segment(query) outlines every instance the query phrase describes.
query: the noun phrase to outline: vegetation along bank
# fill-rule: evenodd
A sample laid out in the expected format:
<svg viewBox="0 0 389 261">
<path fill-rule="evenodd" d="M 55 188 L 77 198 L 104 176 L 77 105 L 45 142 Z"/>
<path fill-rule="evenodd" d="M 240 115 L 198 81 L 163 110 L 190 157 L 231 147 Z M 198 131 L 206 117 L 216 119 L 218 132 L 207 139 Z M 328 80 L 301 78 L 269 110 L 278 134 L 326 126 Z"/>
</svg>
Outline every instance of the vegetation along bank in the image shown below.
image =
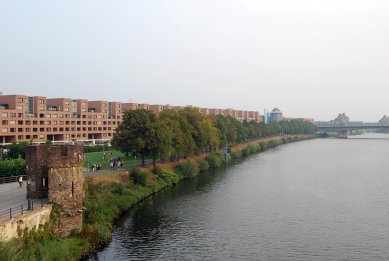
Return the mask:
<svg viewBox="0 0 389 261">
<path fill-rule="evenodd" d="M 137 168 L 130 171 L 118 171 L 110 174 L 91 177 L 86 178 L 84 222 L 82 233 L 73 234 L 65 238 L 60 238 L 55 231 L 58 221 L 58 206 L 54 206 L 51 218 L 49 223 L 37 230 L 29 231 L 20 231 L 18 238 L 6 243 L 0 243 L 1 260 L 77 260 L 107 243 L 111 239 L 112 223 L 120 214 L 151 195 L 157 192 L 172 186 L 183 179 L 196 177 L 201 171 L 223 167 L 225 154 L 219 148 L 228 148 L 227 158 L 230 165 L 236 160 L 283 144 L 315 137 L 314 134 L 315 128 L 312 124 L 298 121 L 284 122 L 266 125 L 254 122 L 242 123 L 230 117 L 221 117 L 211 118 L 203 115 L 193 108 L 188 108 L 178 112 L 168 110 L 157 116 L 145 110 L 128 111 L 113 140 L 113 146 L 126 154 L 139 154 L 143 159 L 149 157 L 153 159 L 154 163 L 152 167 Z M 282 135 L 277 137 L 257 139 L 274 134 Z M 161 163 L 157 164 L 158 159 Z"/>
</svg>

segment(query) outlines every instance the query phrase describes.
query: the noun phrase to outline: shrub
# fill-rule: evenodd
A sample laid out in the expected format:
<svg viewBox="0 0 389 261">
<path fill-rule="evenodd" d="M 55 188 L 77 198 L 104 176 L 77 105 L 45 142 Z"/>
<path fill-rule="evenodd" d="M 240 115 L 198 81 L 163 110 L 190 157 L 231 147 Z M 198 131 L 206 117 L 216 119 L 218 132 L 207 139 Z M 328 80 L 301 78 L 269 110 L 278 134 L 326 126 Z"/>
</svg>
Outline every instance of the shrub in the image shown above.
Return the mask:
<svg viewBox="0 0 389 261">
<path fill-rule="evenodd" d="M 158 175 L 160 179 L 161 179 L 165 181 L 170 184 L 177 184 L 180 180 L 180 179 L 179 175 L 175 172 L 171 170 L 161 170 Z"/>
<path fill-rule="evenodd" d="M 268 144 L 268 148 L 276 147 L 277 146 L 281 144 L 280 140 L 271 139 L 268 143 L 267 146 Z"/>
<path fill-rule="evenodd" d="M 12 176 L 25 175 L 26 173 L 26 163 L 24 159 L 20 158 L 16 159 L 8 159 L 1 161 L 0 162 L 0 176 Z"/>
<path fill-rule="evenodd" d="M 143 170 L 139 168 L 137 168 L 131 171 L 131 176 L 135 184 L 141 185 L 144 186 L 147 184 L 148 177 L 147 173 Z"/>
<path fill-rule="evenodd" d="M 241 151 L 237 151 L 235 152 L 231 152 L 230 156 L 231 156 L 232 159 L 235 159 L 243 157 L 242 156 L 242 152 Z"/>
<path fill-rule="evenodd" d="M 259 151 L 260 149 L 260 148 L 258 144 L 249 144 L 248 147 L 250 149 L 250 153 L 253 154 Z"/>
<path fill-rule="evenodd" d="M 222 165 L 222 156 L 221 156 L 218 154 L 214 153 L 214 154 L 209 155 L 205 158 L 209 165 L 209 168 L 215 169 L 216 168 L 220 168 Z"/>
<path fill-rule="evenodd" d="M 153 168 L 152 172 L 157 175 L 159 175 L 162 171 L 162 169 L 161 168 L 157 166 L 158 167 Z"/>
<path fill-rule="evenodd" d="M 109 147 L 106 145 L 95 145 L 91 146 L 84 146 L 84 153 L 96 152 L 107 151 L 109 150 Z"/>
<path fill-rule="evenodd" d="M 184 178 L 189 178 L 197 176 L 199 173 L 199 169 L 197 164 L 194 160 L 190 159 L 187 160 L 177 165 L 177 170 L 182 174 Z"/>
<path fill-rule="evenodd" d="M 202 160 L 199 165 L 200 171 L 205 171 L 209 169 L 209 164 L 207 160 Z"/>
<path fill-rule="evenodd" d="M 260 151 L 264 151 L 267 150 L 268 147 L 266 142 L 261 141 L 259 144 L 260 148 Z"/>
<path fill-rule="evenodd" d="M 121 183 L 115 183 L 111 185 L 113 186 L 112 187 L 111 189 L 112 193 L 119 194 L 119 195 L 123 195 L 126 191 L 126 190 L 125 186 Z"/>
<path fill-rule="evenodd" d="M 249 155 L 250 155 L 251 151 L 249 147 L 250 146 L 246 146 L 246 147 L 242 149 L 242 155 L 245 157 Z"/>
</svg>

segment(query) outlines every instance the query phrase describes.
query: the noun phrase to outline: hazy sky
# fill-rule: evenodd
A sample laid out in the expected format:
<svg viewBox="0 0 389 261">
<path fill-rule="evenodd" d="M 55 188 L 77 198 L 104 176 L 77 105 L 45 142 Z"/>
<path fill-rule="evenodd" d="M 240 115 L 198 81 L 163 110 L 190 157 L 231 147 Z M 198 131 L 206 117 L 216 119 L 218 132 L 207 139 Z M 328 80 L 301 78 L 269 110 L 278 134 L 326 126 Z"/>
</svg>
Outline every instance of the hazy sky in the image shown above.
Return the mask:
<svg viewBox="0 0 389 261">
<path fill-rule="evenodd" d="M 0 90 L 5 94 L 43 95 L 52 98 L 56 97 L 85 98 L 91 100 L 110 100 L 168 104 L 257 110 L 278 107 L 288 116 L 301 117 L 313 117 L 318 120 L 327 120 L 335 118 L 338 112 L 345 112 L 353 120 L 376 121 L 385 114 L 389 114 L 389 1 L 359 0 L 234 0 L 178 0 L 52 1 L 0 0 Z"/>
</svg>

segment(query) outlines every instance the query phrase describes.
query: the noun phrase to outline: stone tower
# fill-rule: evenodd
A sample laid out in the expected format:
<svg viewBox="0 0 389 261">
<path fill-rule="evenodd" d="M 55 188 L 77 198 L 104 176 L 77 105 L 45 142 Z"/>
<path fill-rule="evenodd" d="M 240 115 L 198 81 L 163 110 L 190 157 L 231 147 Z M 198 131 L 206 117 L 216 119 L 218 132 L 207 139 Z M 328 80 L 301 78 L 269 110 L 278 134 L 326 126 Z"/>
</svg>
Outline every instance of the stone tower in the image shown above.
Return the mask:
<svg viewBox="0 0 389 261">
<path fill-rule="evenodd" d="M 56 203 L 61 206 L 59 234 L 66 237 L 72 230 L 81 231 L 82 227 L 82 212 L 84 193 L 83 187 L 84 183 L 83 162 L 83 147 L 78 145 L 48 145 L 34 145 L 26 147 L 27 175 L 27 196 L 31 198 L 43 198 L 47 197 L 50 202 Z"/>
</svg>

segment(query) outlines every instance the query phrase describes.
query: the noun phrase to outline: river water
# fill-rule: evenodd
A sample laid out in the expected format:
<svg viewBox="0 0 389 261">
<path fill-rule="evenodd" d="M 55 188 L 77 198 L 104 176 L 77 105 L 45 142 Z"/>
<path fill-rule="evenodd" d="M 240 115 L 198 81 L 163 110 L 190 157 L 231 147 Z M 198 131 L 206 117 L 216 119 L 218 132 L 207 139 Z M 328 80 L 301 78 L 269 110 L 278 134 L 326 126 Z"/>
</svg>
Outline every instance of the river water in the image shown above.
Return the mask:
<svg viewBox="0 0 389 261">
<path fill-rule="evenodd" d="M 194 179 L 184 181 L 173 188 L 160 193 L 142 203 L 121 219 L 114 229 L 112 242 L 89 260 L 389 260 L 389 135 L 381 134 L 367 134 L 347 139 L 318 139 L 284 145 L 264 153 L 256 154 L 224 170 L 202 175 Z"/>
</svg>

